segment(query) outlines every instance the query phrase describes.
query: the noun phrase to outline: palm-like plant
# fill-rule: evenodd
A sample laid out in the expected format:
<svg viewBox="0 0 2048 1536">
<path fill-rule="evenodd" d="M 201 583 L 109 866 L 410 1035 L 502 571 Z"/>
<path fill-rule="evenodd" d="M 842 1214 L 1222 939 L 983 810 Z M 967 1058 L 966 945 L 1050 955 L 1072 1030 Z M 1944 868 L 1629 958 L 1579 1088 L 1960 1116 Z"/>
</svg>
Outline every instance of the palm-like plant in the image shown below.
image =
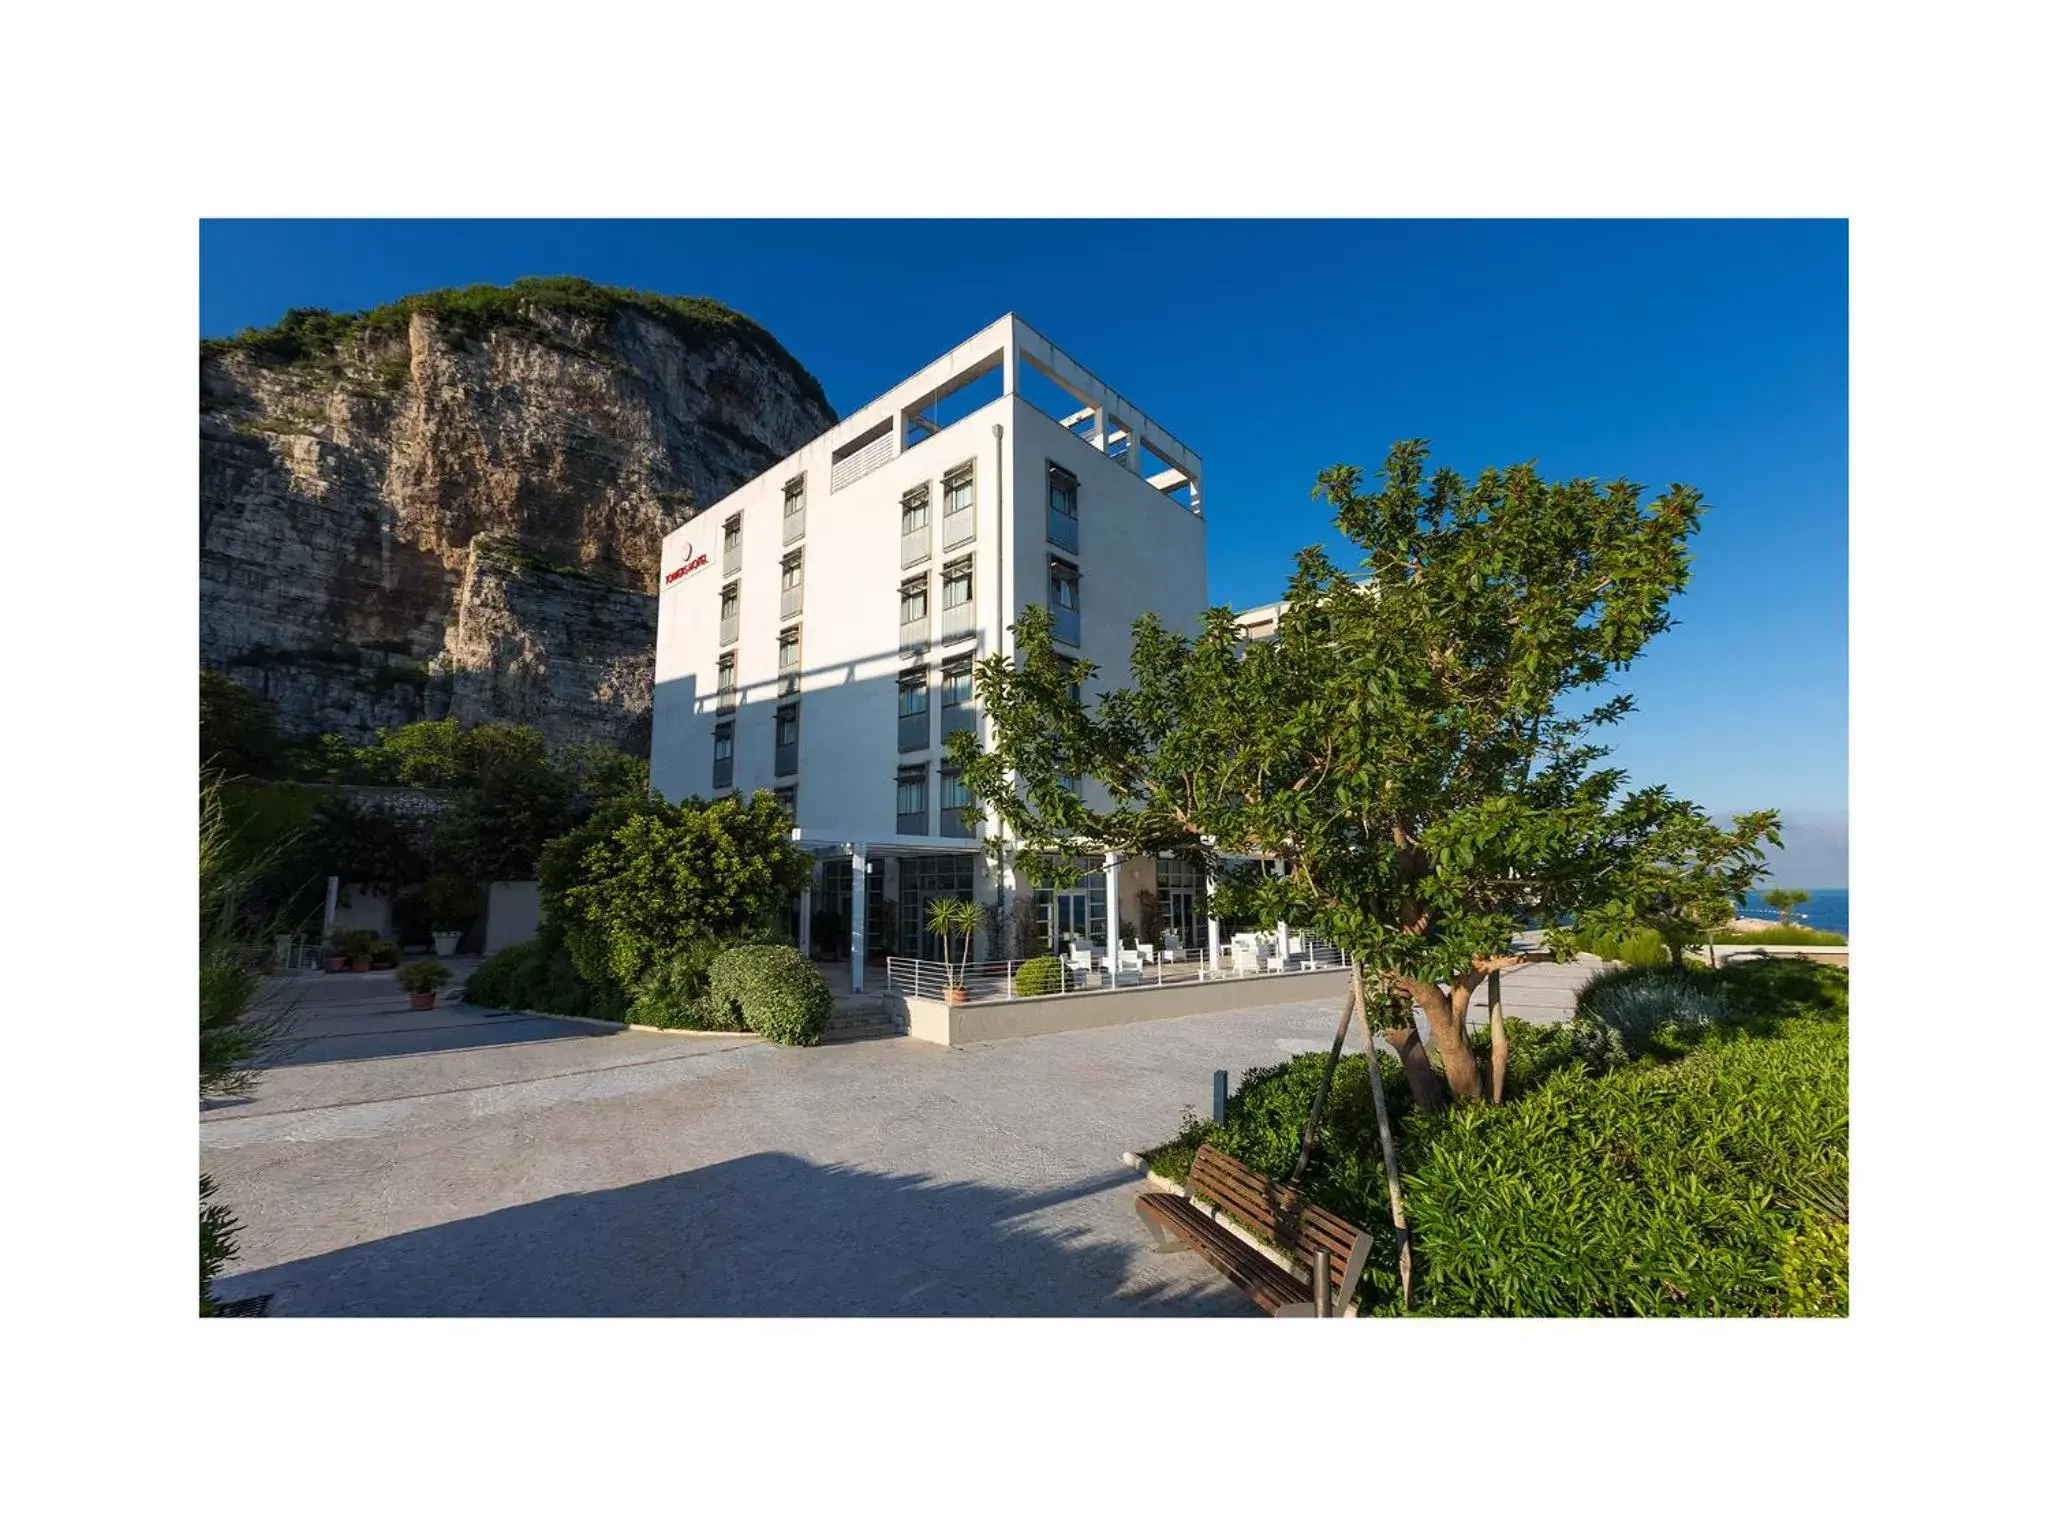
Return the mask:
<svg viewBox="0 0 2048 1536">
<path fill-rule="evenodd" d="M 1777 911 L 1782 923 L 1788 925 L 1792 923 L 1797 906 L 1807 903 L 1810 899 L 1810 893 L 1804 889 L 1780 887 L 1774 887 L 1764 892 L 1761 899 L 1764 905 Z"/>
<path fill-rule="evenodd" d="M 980 910 L 972 900 L 956 897 L 944 897 L 928 902 L 926 909 L 926 932 L 941 938 L 948 990 L 964 987 L 964 971 L 970 951 L 969 941 L 980 920 Z M 952 959 L 953 940 L 957 937 L 961 942 L 961 960 L 956 964 Z"/>
</svg>

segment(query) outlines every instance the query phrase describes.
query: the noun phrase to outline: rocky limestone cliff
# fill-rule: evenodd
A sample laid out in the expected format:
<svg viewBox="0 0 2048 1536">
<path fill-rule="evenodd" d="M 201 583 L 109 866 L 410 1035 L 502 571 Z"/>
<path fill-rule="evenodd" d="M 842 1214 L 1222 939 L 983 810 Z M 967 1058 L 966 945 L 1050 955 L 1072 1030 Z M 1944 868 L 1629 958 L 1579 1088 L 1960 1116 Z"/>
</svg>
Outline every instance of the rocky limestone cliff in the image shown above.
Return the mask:
<svg viewBox="0 0 2048 1536">
<path fill-rule="evenodd" d="M 201 346 L 201 661 L 274 702 L 284 732 L 368 739 L 377 727 L 442 716 L 536 724 L 562 744 L 595 739 L 644 752 L 649 728 L 659 548 L 664 533 L 829 427 L 836 420 L 817 382 L 757 325 L 706 301 L 669 300 L 559 279 L 425 295 L 356 317 L 295 310 L 279 327 Z"/>
</svg>

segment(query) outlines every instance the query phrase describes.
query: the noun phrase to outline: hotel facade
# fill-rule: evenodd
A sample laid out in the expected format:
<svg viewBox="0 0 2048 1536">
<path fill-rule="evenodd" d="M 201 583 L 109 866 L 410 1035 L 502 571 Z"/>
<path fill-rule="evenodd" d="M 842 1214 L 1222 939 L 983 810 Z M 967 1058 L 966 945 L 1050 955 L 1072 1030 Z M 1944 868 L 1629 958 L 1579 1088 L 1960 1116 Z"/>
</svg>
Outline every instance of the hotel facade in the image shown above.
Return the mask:
<svg viewBox="0 0 2048 1536">
<path fill-rule="evenodd" d="M 924 907 L 939 896 L 969 896 L 989 914 L 974 943 L 982 959 L 1010 950 L 1027 925 L 1048 950 L 1079 934 L 1103 944 L 1156 900 L 1156 921 L 1195 942 L 1201 873 L 1181 860 L 1112 857 L 1063 890 L 1033 890 L 1006 851 L 990 859 L 942 743 L 955 730 L 989 731 L 972 686 L 973 663 L 1011 650 L 1009 627 L 1031 603 L 1051 609 L 1057 647 L 1099 667 L 1091 692 L 1127 684 L 1131 624 L 1144 612 L 1191 632 L 1207 602 L 1201 461 L 1187 446 L 1014 314 L 978 333 L 668 535 L 662 552 L 651 769 L 653 786 L 672 799 L 772 791 L 789 809 L 814 862 L 813 891 L 791 917 L 799 947 L 812 951 L 814 913 L 835 912 L 858 991 L 865 961 L 883 954 L 936 956 L 936 941 L 924 933 Z"/>
</svg>

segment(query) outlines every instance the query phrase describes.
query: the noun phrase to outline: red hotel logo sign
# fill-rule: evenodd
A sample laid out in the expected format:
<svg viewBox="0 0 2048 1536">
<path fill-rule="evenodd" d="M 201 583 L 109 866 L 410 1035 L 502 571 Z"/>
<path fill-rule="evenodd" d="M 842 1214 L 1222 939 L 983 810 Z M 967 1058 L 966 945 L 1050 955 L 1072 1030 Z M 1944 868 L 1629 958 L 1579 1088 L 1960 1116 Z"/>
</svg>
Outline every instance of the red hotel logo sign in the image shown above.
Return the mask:
<svg viewBox="0 0 2048 1536">
<path fill-rule="evenodd" d="M 687 542 L 683 547 L 681 563 L 675 568 L 667 573 L 664 579 L 664 587 L 668 586 L 704 567 L 708 564 L 708 554 L 693 552 L 693 546 Z"/>
</svg>

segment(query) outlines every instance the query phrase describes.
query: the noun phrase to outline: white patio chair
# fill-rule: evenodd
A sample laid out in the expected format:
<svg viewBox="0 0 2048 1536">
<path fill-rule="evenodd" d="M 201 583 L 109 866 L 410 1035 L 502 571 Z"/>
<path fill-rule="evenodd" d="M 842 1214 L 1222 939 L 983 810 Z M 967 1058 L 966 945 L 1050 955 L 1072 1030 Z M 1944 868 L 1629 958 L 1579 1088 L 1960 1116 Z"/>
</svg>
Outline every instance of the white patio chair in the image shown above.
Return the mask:
<svg viewBox="0 0 2048 1536">
<path fill-rule="evenodd" d="M 1162 933 L 1159 949 L 1160 960 L 1174 962 L 1183 962 L 1187 958 L 1180 933 L 1168 930 Z"/>
<path fill-rule="evenodd" d="M 1069 953 L 1062 959 L 1066 969 L 1075 978 L 1077 984 L 1085 985 L 1095 964 L 1095 958 L 1091 944 L 1076 942 L 1070 944 Z"/>
</svg>

